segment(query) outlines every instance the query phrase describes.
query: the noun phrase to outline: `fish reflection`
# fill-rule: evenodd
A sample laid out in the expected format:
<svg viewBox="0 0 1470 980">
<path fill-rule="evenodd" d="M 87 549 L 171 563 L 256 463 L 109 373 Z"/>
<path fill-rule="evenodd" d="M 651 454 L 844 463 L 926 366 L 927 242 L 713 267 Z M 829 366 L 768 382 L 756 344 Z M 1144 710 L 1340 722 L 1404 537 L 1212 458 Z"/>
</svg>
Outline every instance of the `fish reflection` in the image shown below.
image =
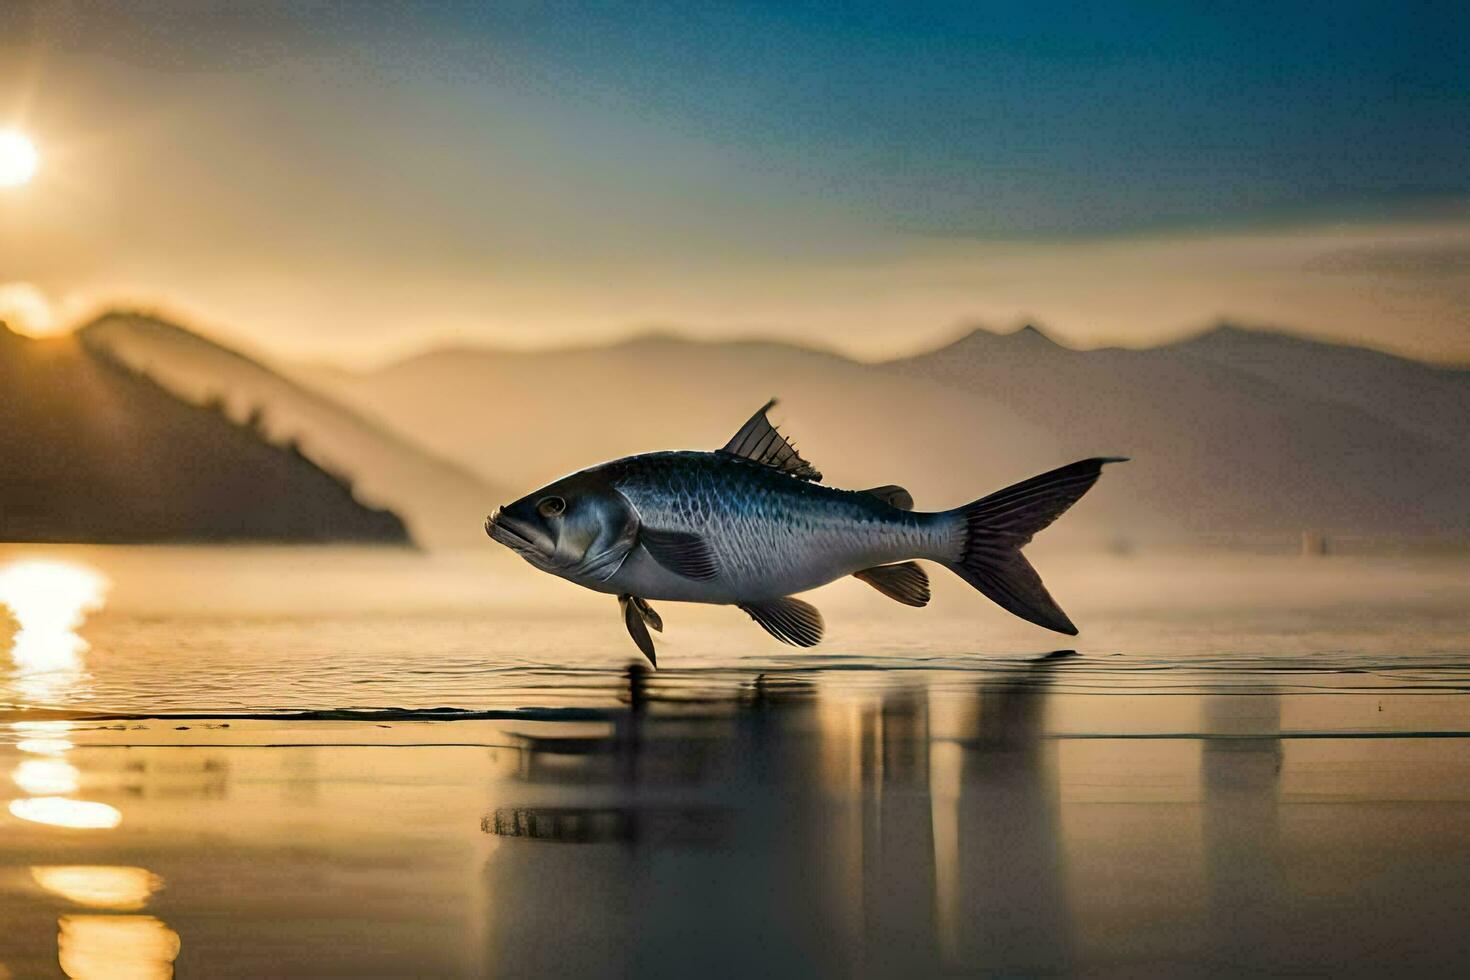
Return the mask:
<svg viewBox="0 0 1470 980">
<path fill-rule="evenodd" d="M 30 869 L 33 880 L 44 889 L 79 905 L 121 911 L 135 911 L 144 907 L 153 894 L 163 886 L 163 879 L 144 868 L 123 866 L 83 866 L 37 866 Z"/>
<path fill-rule="evenodd" d="M 791 963 L 795 973 L 837 960 L 836 970 L 852 966 L 854 957 L 830 933 L 841 920 L 841 855 L 829 846 L 815 688 L 807 681 L 761 680 L 735 698 L 696 702 L 661 697 L 656 683 L 636 674 L 630 680 L 627 709 L 604 735 L 526 738 L 523 799 L 488 813 L 481 826 L 500 841 L 485 864 L 483 888 L 492 909 L 482 947 L 490 973 L 534 976 L 667 974 L 672 949 L 682 975 L 764 973 L 771 962 Z M 598 895 L 599 915 L 567 917 L 567 894 Z M 710 908 L 738 909 L 740 914 L 710 919 Z M 549 927 L 559 936 L 554 944 L 543 941 Z"/>
<path fill-rule="evenodd" d="M 1069 963 L 1071 925 L 1066 902 L 1060 840 L 1055 745 L 1045 738 L 1045 711 L 1051 672 L 1073 654 L 1061 650 L 1027 666 L 1020 674 L 985 684 L 970 698 L 960 700 L 958 716 L 935 724 L 951 739 L 930 743 L 939 941 L 948 966 L 1005 974 L 1064 973 Z"/>
<path fill-rule="evenodd" d="M 59 919 L 58 956 L 60 968 L 73 980 L 164 980 L 173 976 L 173 963 L 180 950 L 180 937 L 159 919 L 145 915 L 67 915 Z"/>
<path fill-rule="evenodd" d="M 1200 759 L 1204 809 L 1203 825 L 1212 939 L 1222 958 L 1228 956 L 1243 969 L 1263 973 L 1290 973 L 1300 941 L 1291 931 L 1289 910 L 1281 907 L 1279 897 L 1287 892 L 1282 857 L 1279 798 L 1283 751 L 1281 736 L 1281 699 L 1274 691 L 1250 694 L 1210 696 L 1204 699 L 1202 723 L 1207 734 Z"/>
<path fill-rule="evenodd" d="M 1044 726 L 1048 676 L 1065 658 L 1052 657 L 1001 678 L 947 691 L 935 718 L 936 695 L 915 686 L 833 690 L 806 676 L 763 675 L 731 697 L 661 696 L 660 678 L 633 672 L 623 710 L 602 730 L 554 731 L 523 735 L 518 797 L 485 813 L 481 829 L 503 843 L 487 853 L 483 883 L 489 914 L 483 949 L 490 971 L 509 975 L 658 974 L 677 961 L 683 975 L 766 974 L 774 963 L 793 975 L 933 975 L 952 969 L 1029 973 L 1067 970 L 1072 934 L 1059 847 L 1055 758 Z M 597 895 L 597 915 L 567 917 L 566 895 Z"/>
<path fill-rule="evenodd" d="M 117 827 L 121 821 L 121 813 L 116 808 L 104 803 L 50 796 L 24 798 L 11 801 L 8 809 L 11 814 L 20 819 L 60 827 L 76 829 L 109 829 Z"/>
<path fill-rule="evenodd" d="M 82 655 L 89 647 L 77 632 L 87 614 L 102 607 L 109 582 L 98 570 L 77 563 L 45 560 L 21 560 L 0 568 L 0 605 L 5 606 L 18 626 L 12 641 L 11 657 L 15 668 L 14 687 L 23 698 L 34 701 L 50 701 L 71 692 L 82 679 Z"/>
<path fill-rule="evenodd" d="M 496 836 L 568 843 L 637 843 L 719 845 L 727 833 L 727 812 L 718 808 L 641 806 L 637 807 L 511 807 L 497 809 L 482 820 L 481 829 Z"/>
</svg>

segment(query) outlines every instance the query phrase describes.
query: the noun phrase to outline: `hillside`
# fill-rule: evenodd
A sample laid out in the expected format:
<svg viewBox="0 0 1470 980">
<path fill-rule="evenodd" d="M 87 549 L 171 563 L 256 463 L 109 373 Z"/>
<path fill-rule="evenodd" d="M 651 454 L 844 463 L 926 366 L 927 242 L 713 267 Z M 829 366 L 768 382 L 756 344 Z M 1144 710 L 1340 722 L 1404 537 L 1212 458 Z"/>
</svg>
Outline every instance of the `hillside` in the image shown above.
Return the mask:
<svg viewBox="0 0 1470 980">
<path fill-rule="evenodd" d="M 1004 335 L 977 330 L 942 349 L 890 364 L 893 370 L 960 389 L 987 391 L 1040 427 L 1069 453 L 1087 453 L 1099 446 L 1122 446 L 1136 458 L 1128 476 L 1138 494 L 1182 526 L 1194 532 L 1281 533 L 1307 528 L 1343 534 L 1403 534 L 1463 538 L 1470 534 L 1470 455 L 1461 436 L 1470 422 L 1470 375 L 1356 348 L 1311 342 L 1277 334 L 1224 328 L 1186 342 L 1142 350 L 1106 349 L 1079 352 L 1056 344 L 1034 327 Z"/>
<path fill-rule="evenodd" d="M 306 456 L 331 470 L 352 474 L 356 496 L 370 505 L 389 508 L 402 517 L 415 541 L 429 547 L 479 545 L 484 515 L 503 495 L 466 470 L 423 449 L 422 444 L 394 433 L 260 361 L 176 325 L 150 316 L 117 312 L 101 317 L 80 331 L 83 343 L 140 371 L 181 398 L 195 404 L 212 404 L 237 421 L 251 420 L 274 442 L 294 441 Z"/>
<path fill-rule="evenodd" d="M 313 464 L 291 446 L 268 444 L 256 432 L 203 407 L 184 404 L 156 384 L 88 351 L 76 335 L 48 340 L 29 340 L 0 327 L 0 540 L 17 542 L 344 541 L 407 543 L 407 530 L 395 514 L 359 503 L 347 481 Z"/>
<path fill-rule="evenodd" d="M 1208 361 L 1327 401 L 1357 408 L 1379 419 L 1389 421 L 1429 441 L 1457 451 L 1464 451 L 1464 435 L 1470 422 L 1470 370 L 1433 365 L 1377 351 L 1308 339 L 1278 332 L 1248 330 L 1229 324 L 1223 324 L 1169 347 L 1175 353 Z"/>
</svg>

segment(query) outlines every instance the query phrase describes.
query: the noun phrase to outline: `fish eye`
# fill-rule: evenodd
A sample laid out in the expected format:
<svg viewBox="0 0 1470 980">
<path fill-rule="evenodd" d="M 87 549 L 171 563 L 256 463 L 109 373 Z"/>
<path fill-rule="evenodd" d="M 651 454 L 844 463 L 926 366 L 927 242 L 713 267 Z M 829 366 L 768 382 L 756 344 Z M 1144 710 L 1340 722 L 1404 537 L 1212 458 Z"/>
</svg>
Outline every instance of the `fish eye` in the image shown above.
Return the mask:
<svg viewBox="0 0 1470 980">
<path fill-rule="evenodd" d="M 566 509 L 566 502 L 563 498 L 556 496 L 548 496 L 537 503 L 537 512 L 544 517 L 552 517 L 561 515 Z"/>
</svg>

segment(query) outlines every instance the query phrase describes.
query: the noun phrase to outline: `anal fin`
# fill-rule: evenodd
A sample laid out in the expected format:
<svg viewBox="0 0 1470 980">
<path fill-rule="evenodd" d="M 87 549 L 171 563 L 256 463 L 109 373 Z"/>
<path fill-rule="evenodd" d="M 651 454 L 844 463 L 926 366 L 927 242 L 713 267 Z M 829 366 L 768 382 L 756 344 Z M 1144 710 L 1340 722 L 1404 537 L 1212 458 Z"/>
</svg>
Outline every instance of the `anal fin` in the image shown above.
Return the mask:
<svg viewBox="0 0 1470 980">
<path fill-rule="evenodd" d="M 867 583 L 884 595 L 903 604 L 914 607 L 925 607 L 932 596 L 927 575 L 923 568 L 913 561 L 899 563 L 872 567 L 854 573 L 854 577 Z"/>
<path fill-rule="evenodd" d="M 815 607 L 803 601 L 788 597 L 756 603 L 743 603 L 738 606 L 764 629 L 777 639 L 794 646 L 809 647 L 818 644 L 823 636 L 824 624 L 821 614 Z"/>
</svg>

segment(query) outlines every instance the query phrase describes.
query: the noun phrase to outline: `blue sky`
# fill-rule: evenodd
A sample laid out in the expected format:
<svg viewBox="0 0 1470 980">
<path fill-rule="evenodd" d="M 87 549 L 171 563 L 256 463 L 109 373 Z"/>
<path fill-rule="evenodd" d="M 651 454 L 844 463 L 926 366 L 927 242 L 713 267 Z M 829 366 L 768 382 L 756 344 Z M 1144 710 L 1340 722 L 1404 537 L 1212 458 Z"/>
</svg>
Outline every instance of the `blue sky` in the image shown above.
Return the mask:
<svg viewBox="0 0 1470 980">
<path fill-rule="evenodd" d="M 651 13 L 637 5 L 562 6 L 552 13 L 440 14 L 433 29 L 459 41 L 451 57 L 475 57 L 461 45 L 509 46 L 505 69 L 483 80 L 534 95 L 542 85 L 637 129 L 649 127 L 705 142 L 746 166 L 905 230 L 986 236 L 1114 232 L 1159 225 L 1295 217 L 1309 213 L 1369 213 L 1466 191 L 1470 173 L 1470 9 L 1462 4 L 954 4 L 680 4 Z"/>
<path fill-rule="evenodd" d="M 711 335 L 760 332 L 876 353 L 927 342 L 970 320 L 1040 319 L 1076 343 L 1144 342 L 1230 314 L 1422 353 L 1470 358 L 1464 290 L 1446 273 L 1466 270 L 1470 150 L 1470 7 L 1452 3 L 1202 4 L 248 4 L 146 0 L 104 7 L 23 0 L 0 13 L 0 123 L 34 132 L 48 164 L 35 186 L 0 202 L 0 282 L 27 281 L 76 307 L 121 299 L 166 307 L 287 351 L 350 355 L 410 348 L 443 337 L 522 345 L 609 337 L 657 322 Z M 1198 264 L 1173 273 L 1187 288 L 1167 304 L 1139 301 L 1156 280 L 1158 251 L 1198 254 Z"/>
</svg>

